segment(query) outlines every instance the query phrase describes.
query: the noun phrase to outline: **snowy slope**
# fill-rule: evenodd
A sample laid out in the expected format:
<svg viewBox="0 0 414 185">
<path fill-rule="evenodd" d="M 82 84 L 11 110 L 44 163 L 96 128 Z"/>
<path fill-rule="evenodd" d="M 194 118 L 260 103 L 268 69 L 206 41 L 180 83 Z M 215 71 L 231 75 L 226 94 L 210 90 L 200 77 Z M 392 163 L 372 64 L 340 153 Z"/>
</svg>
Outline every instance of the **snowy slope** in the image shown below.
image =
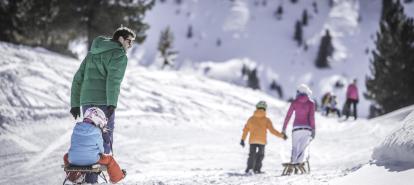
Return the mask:
<svg viewBox="0 0 414 185">
<path fill-rule="evenodd" d="M 324 93 L 329 92 L 336 94 L 339 105 L 343 105 L 345 101 L 345 88 L 334 88 L 335 83 L 339 82 L 348 85 L 353 79 L 357 77 L 361 99 L 359 106 L 360 116 L 368 116 L 369 102 L 363 98 L 362 93 L 366 91 L 365 79 L 370 73 L 369 67 L 371 55 L 371 51 L 375 49 L 374 42 L 376 33 L 378 29 L 382 0 L 334 0 L 331 8 L 328 0 L 322 1 L 299 1 L 294 4 L 287 0 L 236 0 L 232 1 L 214 0 L 205 1 L 195 0 L 186 0 L 179 4 L 172 0 L 165 0 L 163 4 L 158 0 L 156 5 L 146 16 L 145 20 L 151 25 L 146 42 L 142 46 L 135 48 L 140 60 L 135 61 L 145 66 L 151 65 L 155 59 L 160 30 L 170 27 L 175 37 L 174 50 L 179 52 L 176 62 L 176 68 L 188 70 L 188 66 L 194 67 L 196 71 L 202 70 L 198 63 L 206 63 L 210 66 L 215 63 L 233 63 L 238 60 L 240 65 L 246 60 L 254 62 L 258 68 L 261 87 L 261 90 L 275 97 L 279 97 L 269 89 L 269 84 L 275 79 L 282 87 L 285 95 L 293 94 L 297 85 L 301 83 L 309 84 L 314 92 L 314 98 L 319 100 Z M 314 63 L 321 39 L 326 29 L 330 30 L 335 51 L 331 61 L 331 68 L 323 70 L 315 69 Z M 296 21 L 301 19 L 302 13 L 306 9 L 309 15 L 309 24 L 303 27 L 304 41 L 308 47 L 307 51 L 297 45 L 293 40 L 294 26 Z M 240 85 L 240 72 L 234 69 L 234 65 L 226 65 L 231 67 L 224 69 L 222 64 L 217 64 L 226 75 L 217 75 L 209 73 L 207 75 L 221 80 L 235 82 Z M 404 3 L 406 13 L 411 17 L 414 9 L 414 3 Z M 274 15 L 278 6 L 282 6 L 284 11 L 281 20 L 277 20 Z M 189 26 L 193 29 L 193 38 L 186 37 Z M 313 6 L 313 2 L 317 3 L 317 12 Z M 283 96 L 284 101 L 292 96 Z M 221 45 L 217 46 L 217 40 L 221 40 Z M 230 75 L 233 75 L 233 79 L 229 80 Z"/>
<path fill-rule="evenodd" d="M 266 173 L 261 175 L 247 176 L 243 174 L 247 157 L 248 149 L 239 147 L 242 126 L 254 110 L 254 104 L 259 100 L 266 100 L 269 104 L 268 116 L 273 122 L 275 128 L 280 129 L 288 104 L 280 101 L 260 92 L 209 79 L 199 75 L 179 72 L 150 70 L 129 64 L 122 87 L 116 121 L 114 153 L 121 167 L 128 169 L 128 175 L 122 184 L 321 184 L 363 182 L 362 177 L 366 176 L 377 177 L 376 172 L 383 168 L 380 164 L 372 163 L 379 157 L 373 157 L 374 151 L 404 159 L 404 163 L 413 161 L 408 154 L 412 149 L 412 135 L 404 136 L 411 132 L 413 106 L 376 119 L 340 122 L 333 118 L 327 118 L 316 114 L 317 136 L 311 147 L 311 157 L 312 173 L 308 175 L 280 177 L 282 169 L 280 163 L 289 161 L 291 140 L 283 141 L 269 134 L 263 169 Z M 61 168 L 63 154 L 67 151 L 74 120 L 68 114 L 69 88 L 71 79 L 80 62 L 40 49 L 0 43 L 2 57 L 1 74 L 10 78 L 2 78 L 2 91 L 11 93 L 1 93 L 2 116 L 7 118 L 0 129 L 0 178 L 0 184 L 57 184 L 63 182 L 64 174 Z M 408 178 L 414 174 L 411 166 L 400 173 L 381 171 L 384 181 L 372 181 L 378 184 L 397 177 L 403 180 L 398 184 L 409 184 Z M 9 103 L 15 100 L 32 100 L 25 104 Z M 392 164 L 403 167 L 398 161 Z M 60 101 L 47 101 L 57 99 L 61 94 Z M 393 153 L 394 148 L 402 149 Z"/>
<path fill-rule="evenodd" d="M 4 123 L 15 121 L 24 120 L 29 118 L 36 119 L 44 118 L 53 115 L 61 117 L 67 115 L 67 104 L 70 91 L 70 79 L 72 78 L 78 64 L 71 58 L 55 54 L 40 48 L 31 49 L 27 47 L 8 44 L 0 42 L 1 57 L 0 64 L 0 102 L 0 126 Z"/>
<path fill-rule="evenodd" d="M 410 106 L 371 121 L 382 122 L 389 124 L 398 124 L 403 126 L 398 126 L 396 130 L 394 130 L 373 150 L 372 159 L 369 164 L 363 166 L 359 169 L 346 176 L 332 180 L 330 183 L 333 185 L 342 185 L 353 184 L 357 185 L 372 184 L 411 184 L 414 171 L 414 161 L 413 157 L 414 147 L 414 136 L 413 132 L 414 114 L 413 110 L 414 106 Z"/>
</svg>

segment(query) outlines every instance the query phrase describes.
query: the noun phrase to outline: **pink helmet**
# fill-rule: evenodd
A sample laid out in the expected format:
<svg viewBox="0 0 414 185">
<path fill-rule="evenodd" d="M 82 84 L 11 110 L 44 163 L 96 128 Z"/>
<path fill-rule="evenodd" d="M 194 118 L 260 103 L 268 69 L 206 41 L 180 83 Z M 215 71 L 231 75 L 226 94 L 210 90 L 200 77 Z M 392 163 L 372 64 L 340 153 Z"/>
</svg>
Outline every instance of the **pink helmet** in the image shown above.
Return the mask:
<svg viewBox="0 0 414 185">
<path fill-rule="evenodd" d="M 84 114 L 84 119 L 86 118 L 92 121 L 94 124 L 102 129 L 103 128 L 107 125 L 107 119 L 105 114 L 102 110 L 97 107 L 91 107 L 86 110 Z"/>
</svg>

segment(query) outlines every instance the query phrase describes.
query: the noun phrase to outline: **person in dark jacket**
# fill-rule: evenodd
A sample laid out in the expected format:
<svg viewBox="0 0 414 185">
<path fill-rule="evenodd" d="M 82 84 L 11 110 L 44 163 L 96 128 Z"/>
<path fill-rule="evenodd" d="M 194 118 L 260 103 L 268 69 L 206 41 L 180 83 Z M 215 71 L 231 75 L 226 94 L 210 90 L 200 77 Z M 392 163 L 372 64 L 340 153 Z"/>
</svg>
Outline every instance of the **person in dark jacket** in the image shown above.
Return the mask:
<svg viewBox="0 0 414 185">
<path fill-rule="evenodd" d="M 135 38 L 135 33 L 130 29 L 126 27 L 121 27 L 116 30 L 111 38 L 100 36 L 93 40 L 90 50 L 85 58 L 82 62 L 73 79 L 71 89 L 71 107 L 70 112 L 75 119 L 80 116 L 80 107 L 82 107 L 83 111 L 91 107 L 98 107 L 103 111 L 104 111 L 108 119 L 108 132 L 103 134 L 104 148 L 104 153 L 108 154 L 112 153 L 113 135 L 114 128 L 115 110 L 117 106 L 118 98 L 120 91 L 120 86 L 124 76 L 127 64 L 126 50 L 130 48 Z M 96 183 L 98 176 L 91 177 L 87 175 L 86 182 L 89 183 Z"/>
</svg>

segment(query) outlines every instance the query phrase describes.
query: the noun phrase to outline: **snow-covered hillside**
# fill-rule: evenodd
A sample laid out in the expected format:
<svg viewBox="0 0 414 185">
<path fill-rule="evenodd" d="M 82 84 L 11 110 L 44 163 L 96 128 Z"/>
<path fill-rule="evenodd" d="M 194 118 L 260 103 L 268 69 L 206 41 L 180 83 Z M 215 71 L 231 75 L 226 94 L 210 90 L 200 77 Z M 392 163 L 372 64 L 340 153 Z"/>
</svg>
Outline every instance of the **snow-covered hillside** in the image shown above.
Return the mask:
<svg viewBox="0 0 414 185">
<path fill-rule="evenodd" d="M 160 31 L 170 25 L 175 37 L 174 50 L 178 50 L 177 67 L 181 68 L 189 66 L 189 63 L 198 63 L 203 62 L 216 63 L 231 62 L 237 60 L 241 63 L 246 59 L 256 63 L 260 80 L 261 89 L 274 97 L 278 97 L 276 93 L 269 89 L 270 83 L 274 80 L 280 84 L 285 95 L 282 99 L 286 100 L 292 97 L 297 84 L 304 83 L 309 84 L 314 92 L 314 98 L 319 100 L 324 93 L 331 92 L 337 94 L 339 106 L 344 103 L 346 86 L 354 78 L 359 79 L 360 96 L 366 91 L 364 83 L 365 76 L 369 74 L 369 66 L 370 50 L 374 49 L 373 42 L 374 35 L 377 30 L 381 6 L 381 0 L 368 1 L 350 0 L 334 0 L 331 7 L 329 1 L 299 1 L 294 4 L 290 1 L 246 0 L 224 1 L 220 0 L 206 1 L 183 1 L 179 4 L 171 0 L 163 3 L 159 2 L 147 15 L 145 20 L 152 26 L 148 32 L 148 38 L 138 53 L 145 53 L 140 63 L 144 65 L 150 65 L 154 60 Z M 329 29 L 332 36 L 335 52 L 331 60 L 331 68 L 323 70 L 317 69 L 314 64 L 320 43 L 321 38 L 325 33 L 325 29 Z M 309 13 L 309 24 L 303 27 L 304 41 L 307 46 L 307 51 L 293 40 L 294 28 L 296 21 L 301 20 L 304 9 Z M 370 103 L 362 98 L 359 105 L 360 115 L 367 116 Z M 227 69 L 227 76 L 233 75 L 235 79 L 240 79 L 240 72 Z M 282 19 L 278 20 L 274 15 L 279 6 L 283 7 Z M 190 25 L 193 30 L 193 38 L 187 38 L 187 32 Z M 336 82 L 344 84 L 344 88 L 334 88 Z M 220 40 L 220 47 L 215 43 Z M 312 5 L 316 2 L 316 8 Z M 228 77 L 223 79 L 228 81 Z"/>
<path fill-rule="evenodd" d="M 257 68 L 261 90 L 277 98 L 277 93 L 269 89 L 270 83 L 274 80 L 280 84 L 285 95 L 282 99 L 286 100 L 292 97 L 297 84 L 304 83 L 310 85 L 314 92 L 314 98 L 319 100 L 325 92 L 333 92 L 338 98 L 338 103 L 342 106 L 345 102 L 345 93 L 346 87 L 354 78 L 358 79 L 361 100 L 359 104 L 360 115 L 366 117 L 371 103 L 363 98 L 362 93 L 366 92 L 365 79 L 370 73 L 369 67 L 371 55 L 371 51 L 375 49 L 374 45 L 375 35 L 378 29 L 382 0 L 337 0 L 309 1 L 301 0 L 294 4 L 287 0 L 211 0 L 207 1 L 193 0 L 176 1 L 172 0 L 157 1 L 156 6 L 146 14 L 145 20 L 151 25 L 146 42 L 141 46 L 135 48 L 135 62 L 145 66 L 151 65 L 155 60 L 160 32 L 167 27 L 171 28 L 175 38 L 172 49 L 179 52 L 176 61 L 176 68 L 188 71 L 188 67 L 194 67 L 196 71 L 200 70 L 199 63 L 206 63 L 210 66 L 215 63 L 233 63 L 238 60 L 240 64 L 247 60 L 253 62 Z M 330 30 L 335 51 L 331 59 L 331 68 L 322 70 L 315 68 L 314 63 L 321 39 L 326 29 Z M 303 27 L 303 37 L 307 47 L 306 51 L 303 46 L 299 47 L 293 39 L 294 30 L 296 21 L 302 19 L 302 14 L 305 9 L 309 14 L 309 24 Z M 234 65 L 226 65 L 218 64 L 221 71 L 225 71 L 225 75 L 213 73 L 206 74 L 221 80 L 235 82 L 240 85 L 240 71 L 235 71 Z M 404 4 L 406 13 L 411 17 L 414 9 L 414 2 Z M 275 12 L 279 6 L 283 7 L 283 13 L 279 21 L 275 16 Z M 346 86 L 340 88 L 334 88 L 338 82 Z M 190 26 L 192 30 L 192 38 L 187 37 Z M 231 67 L 226 69 L 221 68 L 224 66 Z"/>
<path fill-rule="evenodd" d="M 365 184 L 362 178 L 367 176 L 374 177 L 374 184 L 385 185 L 386 180 L 397 178 L 402 179 L 398 184 L 408 185 L 412 181 L 407 179 L 414 174 L 413 166 L 406 167 L 413 160 L 409 155 L 413 145 L 413 135 L 410 134 L 414 107 L 409 107 L 373 120 L 360 119 L 356 121 L 338 122 L 335 118 L 316 115 L 317 135 L 311 146 L 311 161 L 312 173 L 308 175 L 290 176 L 280 176 L 282 169 L 280 163 L 289 161 L 291 140 L 284 141 L 269 134 L 263 169 L 266 174 L 247 176 L 243 173 L 249 149 L 240 147 L 241 130 L 246 120 L 253 112 L 255 103 L 259 100 L 266 100 L 269 104 L 268 115 L 276 128 L 280 129 L 288 104 L 273 98 L 261 92 L 210 79 L 195 73 L 151 70 L 129 64 L 122 86 L 117 113 L 114 141 L 114 154 L 120 165 L 128 170 L 128 175 L 122 184 L 276 184 Z M 0 184 L 60 184 L 63 180 L 64 174 L 61 168 L 63 154 L 67 151 L 74 121 L 68 112 L 69 92 L 71 79 L 80 62 L 72 59 L 37 48 L 0 43 L 2 59 L 0 67 L 2 90 L 0 98 L 1 103 L 0 154 Z M 398 168 L 398 173 L 385 171 L 381 156 L 393 156 L 405 160 L 392 162 L 392 165 L 406 168 Z M 379 170 L 384 181 L 375 181 Z M 393 153 L 395 148 L 400 149 Z"/>
</svg>

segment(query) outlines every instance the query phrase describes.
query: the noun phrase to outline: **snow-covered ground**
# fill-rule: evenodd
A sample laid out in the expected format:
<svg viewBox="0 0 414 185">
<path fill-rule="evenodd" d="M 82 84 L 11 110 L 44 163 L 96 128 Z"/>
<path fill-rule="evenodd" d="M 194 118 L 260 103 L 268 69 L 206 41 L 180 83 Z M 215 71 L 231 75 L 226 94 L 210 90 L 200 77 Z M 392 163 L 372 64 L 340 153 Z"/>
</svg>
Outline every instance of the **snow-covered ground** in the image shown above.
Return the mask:
<svg viewBox="0 0 414 185">
<path fill-rule="evenodd" d="M 372 120 L 360 119 L 356 121 L 340 121 L 333 117 L 316 116 L 317 132 L 316 137 L 311 146 L 311 175 L 280 176 L 282 170 L 281 163 L 289 161 L 291 140 L 284 141 L 269 134 L 263 169 L 265 174 L 246 176 L 243 172 L 246 166 L 248 148 L 242 148 L 239 143 L 243 126 L 254 110 L 255 103 L 260 100 L 266 100 L 270 106 L 268 114 L 276 129 L 281 129 L 283 120 L 289 104 L 273 98 L 261 92 L 210 79 L 196 73 L 151 70 L 129 64 L 122 86 L 119 105 L 116 115 L 114 142 L 114 154 L 120 165 L 128 170 L 128 177 L 121 183 L 126 185 L 139 184 L 255 184 L 370 184 L 383 185 L 396 184 L 409 185 L 414 174 L 413 143 L 413 106 L 405 108 Z M 60 184 L 64 178 L 64 173 L 61 167 L 63 154 L 68 150 L 71 131 L 75 121 L 69 114 L 69 92 L 71 79 L 79 64 L 78 61 L 37 48 L 0 43 L 1 60 L 0 65 L 1 86 L 0 103 L 1 128 L 0 133 L 0 184 Z"/>
</svg>

